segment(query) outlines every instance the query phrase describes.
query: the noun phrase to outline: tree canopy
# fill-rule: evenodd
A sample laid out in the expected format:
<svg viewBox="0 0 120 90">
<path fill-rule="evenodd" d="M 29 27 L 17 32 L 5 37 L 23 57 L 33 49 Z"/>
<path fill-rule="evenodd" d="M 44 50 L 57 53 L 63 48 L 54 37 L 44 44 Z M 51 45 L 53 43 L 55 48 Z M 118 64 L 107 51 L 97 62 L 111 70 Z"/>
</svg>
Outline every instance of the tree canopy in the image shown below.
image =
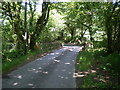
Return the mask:
<svg viewBox="0 0 120 90">
<path fill-rule="evenodd" d="M 119 52 L 120 50 L 120 45 L 119 41 L 120 37 L 120 8 L 120 3 L 118 2 L 114 3 L 110 2 L 56 2 L 58 3 L 50 2 L 42 2 L 41 7 L 41 9 L 37 7 L 38 3 L 37 1 L 31 1 L 27 2 L 2 2 L 2 7 L 1 5 L 2 12 L 2 16 L 0 17 L 2 20 L 1 27 L 2 25 L 3 43 L 3 51 L 5 51 L 8 49 L 19 49 L 28 50 L 34 50 L 36 42 L 54 41 L 61 40 L 68 43 L 69 42 L 78 44 L 89 43 L 93 44 L 94 47 L 96 41 L 102 41 L 103 44 L 108 52 L 109 53 L 115 52 Z M 38 12 L 37 11 L 38 9 L 42 11 Z"/>
</svg>

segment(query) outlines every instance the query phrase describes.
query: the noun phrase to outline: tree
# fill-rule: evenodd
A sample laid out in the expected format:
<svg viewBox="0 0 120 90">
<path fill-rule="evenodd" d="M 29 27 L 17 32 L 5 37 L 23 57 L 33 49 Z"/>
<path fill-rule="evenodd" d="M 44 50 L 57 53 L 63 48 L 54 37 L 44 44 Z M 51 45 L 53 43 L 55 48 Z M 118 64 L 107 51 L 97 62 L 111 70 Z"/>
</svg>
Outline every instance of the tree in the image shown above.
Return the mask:
<svg viewBox="0 0 120 90">
<path fill-rule="evenodd" d="M 120 10 L 120 5 L 118 4 L 119 2 L 114 3 L 116 4 L 111 3 L 107 3 L 107 7 L 105 15 L 105 28 L 107 35 L 107 49 L 108 53 L 117 52 L 119 52 L 120 50 L 120 45 L 119 47 L 120 43 L 119 45 L 120 30 L 119 32 L 120 28 L 119 24 L 120 25 L 118 22 L 120 21 L 120 17 L 119 19 L 120 15 L 120 12 L 119 14 Z"/>
<path fill-rule="evenodd" d="M 5 15 L 5 16 L 9 21 L 12 26 L 12 28 L 14 32 L 15 35 L 16 33 L 17 37 L 17 46 L 16 44 L 17 48 L 16 46 L 17 49 L 22 48 L 24 48 L 24 40 L 23 36 L 22 36 L 24 32 L 23 31 L 22 26 L 21 28 L 22 21 L 20 16 L 22 7 L 22 2 L 10 2 L 12 3 L 8 2 L 3 2 L 2 5 L 3 15 Z"/>
<path fill-rule="evenodd" d="M 27 24 L 27 2 L 25 2 L 25 8 L 24 21 L 24 30 L 25 34 L 24 38 L 25 42 L 25 47 L 24 45 L 25 49 L 24 47 L 25 50 L 24 51 L 25 55 L 27 53 L 28 45 L 28 37 Z"/>
<path fill-rule="evenodd" d="M 35 44 L 41 33 L 41 32 L 44 28 L 48 21 L 50 9 L 50 2 L 43 2 L 42 7 L 42 12 L 41 10 L 42 15 L 40 16 L 39 17 L 37 20 L 35 27 L 34 28 L 34 24 L 33 26 L 35 20 L 34 19 L 34 13 L 36 9 L 35 10 L 36 4 L 35 6 L 36 2 L 32 2 L 34 3 L 34 10 L 31 3 L 29 1 L 30 13 L 31 16 L 29 20 L 30 20 L 30 24 L 29 24 L 30 26 L 29 27 L 30 31 L 28 31 L 27 27 L 27 2 L 25 2 L 25 6 L 22 5 L 22 2 L 3 2 L 2 5 L 3 15 L 5 15 L 6 19 L 7 17 L 9 21 L 12 26 L 12 28 L 14 32 L 17 36 L 17 43 L 16 47 L 19 49 L 22 49 L 26 51 L 24 52 L 26 52 L 28 45 L 27 46 L 28 42 L 28 35 L 29 33 L 30 45 L 30 49 L 33 50 L 34 50 Z M 23 16 L 22 17 L 23 13 L 20 13 L 23 11 L 23 7 L 25 11 L 24 10 L 25 14 L 24 12 L 24 17 Z M 25 38 L 26 35 L 26 40 Z"/>
<path fill-rule="evenodd" d="M 51 4 L 48 2 L 43 2 L 42 7 L 42 16 L 39 17 L 37 21 L 36 26 L 35 32 L 31 35 L 30 44 L 30 49 L 33 50 L 34 50 L 35 44 L 37 40 L 37 39 L 39 36 L 41 32 L 47 23 L 48 21 L 50 9 L 49 5 Z"/>
</svg>

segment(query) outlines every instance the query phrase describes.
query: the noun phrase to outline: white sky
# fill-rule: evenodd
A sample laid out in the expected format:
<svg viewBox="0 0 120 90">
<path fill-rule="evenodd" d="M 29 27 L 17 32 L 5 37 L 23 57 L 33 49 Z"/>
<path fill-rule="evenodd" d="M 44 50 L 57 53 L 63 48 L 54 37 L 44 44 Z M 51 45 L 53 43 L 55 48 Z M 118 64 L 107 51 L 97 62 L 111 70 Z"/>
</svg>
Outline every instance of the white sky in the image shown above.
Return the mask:
<svg viewBox="0 0 120 90">
<path fill-rule="evenodd" d="M 96 2 L 94 1 L 100 2 L 98 1 L 103 2 L 112 1 L 113 3 L 117 1 L 120 1 L 120 0 L 40 0 L 36 2 L 38 3 L 36 7 L 37 12 L 41 12 L 42 10 L 42 3 L 43 1 L 46 2 L 44 1 L 48 2 L 46 1 L 55 2 L 70 2 L 75 1 L 88 2 L 88 1 L 91 2 L 89 1 L 94 2 L 92 1 Z"/>
<path fill-rule="evenodd" d="M 41 12 L 42 10 L 42 6 L 43 0 L 40 0 L 36 3 L 38 3 L 36 7 L 37 12 Z"/>
<path fill-rule="evenodd" d="M 109 2 L 117 1 L 115 0 L 39 0 L 40 1 L 49 2 L 47 1 L 54 2 L 107 2 L 105 1 Z M 30 1 L 28 0 L 0 0 L 1 1 L 16 2 L 14 1 L 23 1 L 21 2 Z M 37 0 L 33 0 L 36 1 L 37 1 Z M 120 0 L 116 0 L 119 1 L 120 1 Z"/>
</svg>

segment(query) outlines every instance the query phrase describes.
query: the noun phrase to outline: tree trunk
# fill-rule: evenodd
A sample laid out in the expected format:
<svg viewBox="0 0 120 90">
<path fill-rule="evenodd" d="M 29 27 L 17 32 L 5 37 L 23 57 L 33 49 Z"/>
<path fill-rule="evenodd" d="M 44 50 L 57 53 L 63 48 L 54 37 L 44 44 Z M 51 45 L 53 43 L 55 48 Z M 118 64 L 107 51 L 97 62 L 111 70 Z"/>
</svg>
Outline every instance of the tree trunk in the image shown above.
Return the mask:
<svg viewBox="0 0 120 90">
<path fill-rule="evenodd" d="M 36 41 L 33 36 L 31 36 L 30 43 L 30 49 L 32 50 L 36 49 L 35 48 Z"/>
<path fill-rule="evenodd" d="M 112 39 L 112 37 L 113 27 L 111 26 L 113 26 L 112 21 L 113 14 L 115 10 L 115 8 L 116 8 L 118 3 L 115 3 L 112 9 L 111 6 L 114 4 L 110 3 L 110 5 L 107 10 L 105 16 L 105 27 L 107 34 L 107 52 L 110 53 L 115 52 L 113 51 L 113 47 L 114 47 L 116 46 L 113 46 L 113 42 L 114 43 Z"/>
<path fill-rule="evenodd" d="M 47 23 L 48 22 L 49 14 L 50 10 L 48 5 L 50 4 L 47 2 L 43 2 L 42 7 L 42 16 L 39 17 L 36 24 L 36 29 L 34 33 L 33 34 L 32 36 L 31 34 L 30 45 L 30 49 L 33 50 L 35 49 L 35 44 L 37 40 L 38 39 L 40 34 L 41 34 L 41 32 Z M 34 45 L 34 46 L 33 47 L 33 45 Z"/>
<path fill-rule="evenodd" d="M 27 50 L 28 46 L 27 48 L 28 44 L 28 38 L 27 25 L 27 2 L 25 2 L 25 8 L 24 21 L 24 30 L 25 34 L 24 38 L 25 36 L 24 41 L 25 45 L 24 46 L 24 54 L 28 53 L 27 52 Z"/>
</svg>

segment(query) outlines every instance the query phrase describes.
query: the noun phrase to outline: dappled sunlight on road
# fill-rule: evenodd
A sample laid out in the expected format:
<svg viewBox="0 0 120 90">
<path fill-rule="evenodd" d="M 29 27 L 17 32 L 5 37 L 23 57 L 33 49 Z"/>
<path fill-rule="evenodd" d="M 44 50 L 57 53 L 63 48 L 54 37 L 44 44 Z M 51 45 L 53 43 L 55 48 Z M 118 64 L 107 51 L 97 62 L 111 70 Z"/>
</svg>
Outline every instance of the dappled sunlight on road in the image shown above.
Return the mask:
<svg viewBox="0 0 120 90">
<path fill-rule="evenodd" d="M 33 86 L 33 84 L 29 83 L 28 86 Z"/>
<path fill-rule="evenodd" d="M 43 68 L 39 67 L 37 68 L 40 70 Z"/>
<path fill-rule="evenodd" d="M 37 69 L 32 68 L 30 69 L 27 70 L 29 71 L 35 71 Z"/>
<path fill-rule="evenodd" d="M 48 74 L 48 71 L 42 70 L 41 66 L 40 68 L 39 66 L 38 69 L 35 69 L 31 68 L 33 69 L 28 69 L 28 71 L 33 72 L 37 74 L 38 73 Z"/>
<path fill-rule="evenodd" d="M 18 78 L 21 79 L 22 79 L 22 75 L 19 75 Z"/>
<path fill-rule="evenodd" d="M 55 60 L 53 61 L 59 63 L 61 61 L 59 60 Z"/>
<path fill-rule="evenodd" d="M 47 55 L 37 59 L 37 60 L 31 62 L 15 71 L 8 75 L 11 78 L 5 78 L 7 79 L 3 82 L 7 83 L 5 84 L 4 85 L 5 88 L 8 83 L 8 87 L 13 87 L 18 88 L 16 87 L 22 88 L 20 87 L 26 88 L 24 87 L 31 88 L 39 88 L 45 87 L 43 88 L 50 87 L 74 87 L 75 89 L 75 78 L 73 78 L 73 74 L 75 71 L 75 65 L 77 53 L 80 51 L 80 47 L 72 46 L 66 46 L 61 49 L 57 50 L 56 51 L 49 54 L 47 54 Z M 68 83 L 69 82 L 71 83 Z"/>
<path fill-rule="evenodd" d="M 14 78 L 21 79 L 24 77 L 21 75 L 17 75 L 15 76 L 14 77 Z"/>
<path fill-rule="evenodd" d="M 64 77 L 59 75 L 58 77 L 62 79 L 70 79 L 68 77 Z"/>
<path fill-rule="evenodd" d="M 44 74 L 48 74 L 47 70 L 46 72 L 44 71 L 43 71 L 42 73 Z"/>
<path fill-rule="evenodd" d="M 19 84 L 16 82 L 12 84 L 15 86 Z"/>
<path fill-rule="evenodd" d="M 65 63 L 66 65 L 70 65 L 70 63 Z"/>
<path fill-rule="evenodd" d="M 61 53 L 49 53 L 51 54 L 47 54 L 50 55 L 57 55 Z"/>
</svg>

